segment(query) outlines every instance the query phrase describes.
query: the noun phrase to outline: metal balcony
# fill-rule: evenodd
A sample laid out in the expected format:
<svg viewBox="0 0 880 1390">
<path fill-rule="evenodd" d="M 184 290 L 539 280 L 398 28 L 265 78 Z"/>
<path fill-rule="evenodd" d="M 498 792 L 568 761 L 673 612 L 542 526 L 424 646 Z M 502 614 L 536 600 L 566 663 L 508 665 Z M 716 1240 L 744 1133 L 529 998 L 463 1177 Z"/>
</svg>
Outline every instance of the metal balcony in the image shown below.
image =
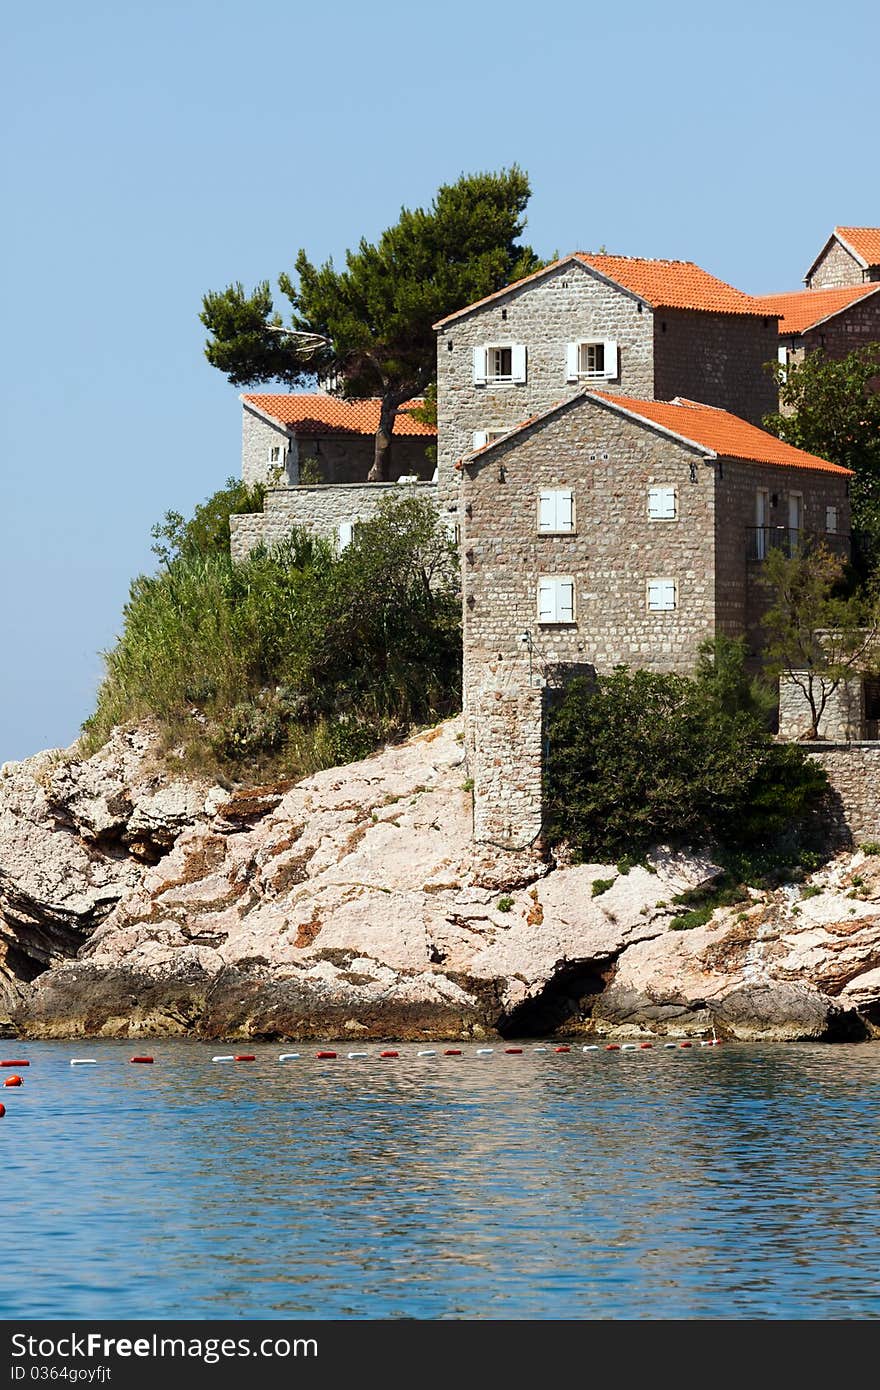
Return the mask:
<svg viewBox="0 0 880 1390">
<path fill-rule="evenodd" d="M 788 557 L 824 546 L 833 553 L 847 560 L 850 555 L 850 535 L 791 528 L 786 526 L 746 527 L 746 559 L 752 562 L 760 562 L 766 559 L 771 550 L 780 550 Z"/>
</svg>

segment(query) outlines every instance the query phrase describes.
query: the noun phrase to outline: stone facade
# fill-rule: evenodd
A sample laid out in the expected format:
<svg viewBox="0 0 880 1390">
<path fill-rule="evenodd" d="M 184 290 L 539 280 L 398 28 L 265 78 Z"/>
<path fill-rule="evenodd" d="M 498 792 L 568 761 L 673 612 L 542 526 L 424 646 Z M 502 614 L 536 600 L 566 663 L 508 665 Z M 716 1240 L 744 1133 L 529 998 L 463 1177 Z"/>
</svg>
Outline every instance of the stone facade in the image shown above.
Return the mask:
<svg viewBox="0 0 880 1390">
<path fill-rule="evenodd" d="M 668 399 L 680 395 L 729 410 L 755 423 L 777 406 L 776 386 L 763 364 L 777 359 L 777 320 L 760 316 L 652 309 L 638 295 L 610 283 L 587 266 L 570 260 L 441 326 L 438 331 L 438 480 L 443 501 L 455 502 L 454 464 L 473 449 L 475 432 L 508 430 L 574 394 L 583 385 L 644 399 Z M 526 348 L 525 380 L 514 384 L 474 383 L 474 349 L 487 345 L 522 345 Z M 578 341 L 609 341 L 617 345 L 616 374 L 590 382 L 571 380 L 567 363 L 567 346 Z"/>
<path fill-rule="evenodd" d="M 267 491 L 263 512 L 231 515 L 230 521 L 232 559 L 241 560 L 257 545 L 263 544 L 269 547 L 285 539 L 294 527 L 303 527 L 312 533 L 339 543 L 339 525 L 372 519 L 386 497 L 394 495 L 436 498 L 437 487 L 431 483 L 420 482 L 411 484 L 388 483 L 319 485 L 272 488 Z"/>
<path fill-rule="evenodd" d="M 298 454 L 296 441 L 281 424 L 273 425 L 264 417 L 244 406 L 242 416 L 242 479 L 248 486 L 269 481 L 277 465 L 273 457 L 273 451 L 278 450 L 281 470 L 281 480 L 293 485 L 299 482 Z"/>
<path fill-rule="evenodd" d="M 860 284 L 880 278 L 880 268 L 876 267 L 863 268 L 837 238 L 833 237 L 805 279 L 806 286 L 811 289 L 834 288 Z"/>
<path fill-rule="evenodd" d="M 653 399 L 670 400 L 678 396 L 721 408 L 760 426 L 764 416 L 778 408 L 778 390 L 774 379 L 766 364 L 777 361 L 778 331 L 776 318 L 701 313 L 681 310 L 662 309 L 654 313 L 654 368 Z"/>
<path fill-rule="evenodd" d="M 750 597 L 756 489 L 765 487 L 785 515 L 790 491 L 803 493 L 805 524 L 824 522 L 826 499 L 834 498 L 841 529 L 849 527 L 845 476 L 706 457 L 705 451 L 581 395 L 463 465 L 461 535 L 464 610 L 464 694 L 467 744 L 475 785 L 475 832 L 480 839 L 521 844 L 534 837 L 541 782 L 542 744 L 536 728 L 541 709 L 533 690 L 563 682 L 573 670 L 607 672 L 620 663 L 662 671 L 692 672 L 702 642 L 719 631 L 739 635 L 758 624 L 763 597 Z M 538 532 L 540 491 L 571 490 L 574 530 L 554 533 Z M 572 613 L 563 621 L 543 621 L 538 603 L 542 580 L 572 582 Z M 674 517 L 660 520 L 649 517 L 648 498 L 652 486 L 674 493 Z M 658 583 L 674 595 L 672 608 L 652 611 Z M 518 795 L 506 802 L 499 790 L 507 774 Z"/>
</svg>

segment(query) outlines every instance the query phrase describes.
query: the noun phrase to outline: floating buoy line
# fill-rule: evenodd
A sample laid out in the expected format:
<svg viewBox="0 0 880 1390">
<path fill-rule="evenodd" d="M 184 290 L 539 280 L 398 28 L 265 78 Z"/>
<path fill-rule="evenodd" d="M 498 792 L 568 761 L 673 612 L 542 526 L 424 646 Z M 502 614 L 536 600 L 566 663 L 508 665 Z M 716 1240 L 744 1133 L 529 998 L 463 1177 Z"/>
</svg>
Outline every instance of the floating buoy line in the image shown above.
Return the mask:
<svg viewBox="0 0 880 1390">
<path fill-rule="evenodd" d="M 475 1058 L 488 1059 L 496 1056 L 521 1057 L 529 1053 L 552 1055 L 567 1055 L 580 1050 L 582 1054 L 622 1053 L 639 1053 L 659 1047 L 668 1050 L 718 1047 L 723 1042 L 713 1032 L 712 1039 L 682 1039 L 664 1042 L 648 1040 L 583 1044 L 579 1049 L 568 1044 L 496 1047 L 482 1045 L 471 1050 Z M 326 1062 L 335 1062 L 341 1060 L 362 1061 L 374 1058 L 385 1061 L 406 1059 L 463 1058 L 466 1054 L 465 1048 L 449 1048 L 425 1047 L 412 1052 L 391 1048 L 352 1050 L 341 1054 L 332 1048 L 320 1049 L 311 1054 L 298 1051 L 284 1052 L 277 1055 L 278 1064 L 311 1059 Z M 0 1059 L 0 1068 L 16 1071 L 2 1080 L 3 1087 L 12 1090 L 24 1087 L 24 1080 L 17 1072 L 32 1065 L 27 1058 Z M 253 1053 L 213 1054 L 210 1061 L 219 1064 L 239 1064 L 270 1060 L 268 1054 L 259 1057 Z M 100 1065 L 97 1057 L 73 1057 L 68 1060 L 71 1067 L 90 1067 Z M 130 1065 L 154 1065 L 157 1059 L 151 1054 L 135 1054 L 128 1059 Z M 0 1119 L 7 1113 L 4 1105 L 0 1103 Z"/>
</svg>

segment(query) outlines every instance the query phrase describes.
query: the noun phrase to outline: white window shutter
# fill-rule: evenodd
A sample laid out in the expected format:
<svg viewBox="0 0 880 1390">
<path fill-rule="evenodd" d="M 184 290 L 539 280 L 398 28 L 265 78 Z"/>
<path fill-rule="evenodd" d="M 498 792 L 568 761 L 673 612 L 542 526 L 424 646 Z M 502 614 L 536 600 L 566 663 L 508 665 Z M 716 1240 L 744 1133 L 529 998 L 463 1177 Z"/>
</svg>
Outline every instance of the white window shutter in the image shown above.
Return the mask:
<svg viewBox="0 0 880 1390">
<path fill-rule="evenodd" d="M 560 531 L 570 531 L 574 530 L 573 519 L 573 495 L 570 489 L 557 492 L 556 529 Z"/>
<path fill-rule="evenodd" d="M 474 384 L 485 384 L 487 377 L 487 350 L 485 346 L 475 346 L 473 349 L 473 378 Z"/>
<path fill-rule="evenodd" d="M 579 347 L 579 343 L 568 343 L 566 347 L 566 379 L 569 383 L 578 381 L 578 367 Z"/>
<path fill-rule="evenodd" d="M 540 579 L 539 584 L 539 621 L 550 623 L 556 621 L 556 582 L 552 579 Z"/>
<path fill-rule="evenodd" d="M 483 447 L 488 443 L 489 439 L 488 431 L 474 431 L 472 435 L 472 450 L 476 450 Z"/>
<path fill-rule="evenodd" d="M 514 344 L 512 347 L 512 382 L 521 384 L 526 382 L 526 346 L 522 344 Z"/>
<path fill-rule="evenodd" d="M 572 580 L 557 581 L 558 587 L 557 612 L 557 619 L 561 622 L 574 622 L 574 584 Z"/>
<path fill-rule="evenodd" d="M 555 494 L 550 491 L 541 491 L 539 495 L 539 531 L 552 531 L 556 529 L 556 517 Z"/>
<path fill-rule="evenodd" d="M 604 340 L 604 374 L 607 379 L 615 379 L 619 376 L 618 365 L 618 346 L 616 340 Z"/>
<path fill-rule="evenodd" d="M 353 535 L 353 523 L 348 521 L 344 521 L 339 523 L 337 530 L 338 544 L 340 550 L 344 549 L 351 543 Z"/>
</svg>

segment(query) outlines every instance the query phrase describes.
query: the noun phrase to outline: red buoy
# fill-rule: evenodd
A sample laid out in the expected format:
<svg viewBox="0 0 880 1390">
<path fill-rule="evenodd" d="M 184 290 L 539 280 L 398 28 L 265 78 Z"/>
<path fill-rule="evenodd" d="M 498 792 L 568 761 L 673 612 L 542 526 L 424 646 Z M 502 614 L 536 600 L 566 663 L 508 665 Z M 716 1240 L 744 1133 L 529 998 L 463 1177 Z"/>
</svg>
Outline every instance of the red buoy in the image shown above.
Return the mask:
<svg viewBox="0 0 880 1390">
<path fill-rule="evenodd" d="M 504 1052 L 508 1055 L 521 1055 L 523 1050 L 524 1049 L 518 1048 L 507 1048 Z"/>
<path fill-rule="evenodd" d="M 238 1054 L 234 1056 L 234 1061 L 256 1061 L 255 1055 L 251 1054 Z"/>
<path fill-rule="evenodd" d="M 680 1044 L 680 1048 L 691 1048 L 693 1044 L 689 1041 L 685 1041 Z"/>
<path fill-rule="evenodd" d="M 4 1117 L 6 1112 L 5 1107 L 1 1102 L 0 1104 L 0 1118 Z"/>
<path fill-rule="evenodd" d="M 129 1060 L 133 1064 L 152 1064 L 154 1060 L 153 1056 L 144 1055 L 142 1056 L 134 1056 Z"/>
<path fill-rule="evenodd" d="M 399 1053 L 394 1050 L 385 1050 L 380 1053 L 380 1057 L 385 1058 L 399 1058 Z"/>
<path fill-rule="evenodd" d="M 444 1056 L 462 1056 L 461 1050 L 453 1049 L 448 1049 L 444 1051 Z"/>
<path fill-rule="evenodd" d="M 653 1044 L 649 1042 L 643 1042 L 640 1046 L 641 1050 L 650 1049 L 653 1047 Z"/>
<path fill-rule="evenodd" d="M 315 1054 L 318 1059 L 336 1059 L 338 1054 L 334 1051 L 320 1051 Z"/>
<path fill-rule="evenodd" d="M 620 1045 L 611 1043 L 607 1045 L 605 1050 L 620 1050 Z"/>
<path fill-rule="evenodd" d="M 13 1060 L 0 1060 L 0 1067 L 6 1068 L 9 1067 L 28 1067 L 30 1064 L 28 1060 L 21 1059 Z"/>
<path fill-rule="evenodd" d="M 5 1087 L 18 1087 L 23 1084 L 21 1076 L 14 1075 L 6 1079 L 3 1083 Z"/>
<path fill-rule="evenodd" d="M 570 1046 L 558 1046 L 553 1050 L 557 1053 L 570 1053 L 571 1049 Z"/>
</svg>

